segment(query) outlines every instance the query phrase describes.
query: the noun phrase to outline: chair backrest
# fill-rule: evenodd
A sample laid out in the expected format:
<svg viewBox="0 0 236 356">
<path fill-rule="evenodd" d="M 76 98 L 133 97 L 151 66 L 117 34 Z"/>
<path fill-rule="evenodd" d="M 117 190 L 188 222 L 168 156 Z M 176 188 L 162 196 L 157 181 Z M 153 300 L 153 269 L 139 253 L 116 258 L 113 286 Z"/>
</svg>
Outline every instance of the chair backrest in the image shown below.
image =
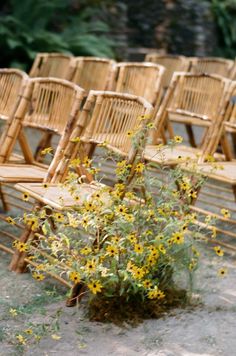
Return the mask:
<svg viewBox="0 0 236 356">
<path fill-rule="evenodd" d="M 84 96 L 84 90 L 78 86 L 65 80 L 53 78 L 31 78 L 26 84 L 18 106 L 13 116 L 5 137 L 4 143 L 0 149 L 0 162 L 4 162 L 8 159 L 16 140 L 19 136 L 22 126 L 37 128 L 43 130 L 49 130 L 62 136 L 70 134 L 74 124 Z"/>
<path fill-rule="evenodd" d="M 168 89 L 164 99 L 155 119 L 156 134 L 153 136 L 157 138 L 168 116 L 169 112 L 175 113 L 193 118 L 198 118 L 204 122 L 204 120 L 208 120 L 212 125 L 220 117 L 220 113 L 225 102 L 226 93 L 230 85 L 231 81 L 218 75 L 186 73 L 180 73 L 176 72 Z M 191 124 L 194 124 L 193 119 Z"/>
<path fill-rule="evenodd" d="M 68 161 L 74 158 L 77 153 L 79 145 L 76 138 L 80 137 L 83 142 L 97 145 L 97 144 L 106 142 L 106 147 L 126 157 L 131 161 L 135 154 L 128 132 L 132 131 L 140 125 L 139 116 L 144 116 L 148 120 L 152 115 L 153 109 L 152 105 L 143 98 L 137 96 L 112 92 L 90 91 L 79 118 L 64 153 L 64 158 L 57 166 L 52 161 L 53 175 L 50 171 L 48 177 L 51 177 L 52 182 L 59 182 L 65 174 L 65 170 L 68 165 Z"/>
<path fill-rule="evenodd" d="M 0 118 L 7 120 L 15 109 L 18 103 L 18 99 L 24 86 L 25 81 L 28 79 L 28 75 L 22 71 L 17 69 L 0 69 Z"/>
<path fill-rule="evenodd" d="M 29 73 L 30 78 L 31 77 L 52 77 L 64 79 L 67 79 L 70 63 L 73 57 L 69 55 L 60 53 L 38 53 L 34 61 L 31 69 Z"/>
<path fill-rule="evenodd" d="M 111 77 L 113 68 L 115 61 L 108 59 L 104 58 L 92 57 L 75 57 L 71 63 L 70 73 L 68 77 L 71 81 L 79 85 L 84 88 L 88 93 L 90 89 L 91 90 L 107 90 L 110 86 Z"/>
<path fill-rule="evenodd" d="M 187 57 L 169 54 L 163 55 L 154 52 L 152 53 L 148 53 L 145 58 L 145 61 L 155 63 L 164 66 L 166 70 L 164 74 L 163 81 L 163 85 L 165 89 L 167 88 L 172 78 L 174 72 L 187 72 L 189 67 L 189 61 Z"/>
<path fill-rule="evenodd" d="M 130 94 L 144 97 L 147 100 L 153 105 L 157 102 L 159 98 L 162 94 L 162 81 L 165 70 L 163 66 L 151 63 L 132 63 L 125 62 L 116 64 L 114 72 L 114 78 L 112 81 L 113 85 L 112 89 L 117 92 L 128 93 Z"/>
<path fill-rule="evenodd" d="M 234 63 L 232 60 L 224 59 L 225 58 L 207 57 L 202 57 L 197 58 L 193 58 L 191 59 L 191 63 L 190 72 L 197 74 L 198 73 L 217 74 L 227 78 L 231 78 L 231 73 Z"/>
</svg>

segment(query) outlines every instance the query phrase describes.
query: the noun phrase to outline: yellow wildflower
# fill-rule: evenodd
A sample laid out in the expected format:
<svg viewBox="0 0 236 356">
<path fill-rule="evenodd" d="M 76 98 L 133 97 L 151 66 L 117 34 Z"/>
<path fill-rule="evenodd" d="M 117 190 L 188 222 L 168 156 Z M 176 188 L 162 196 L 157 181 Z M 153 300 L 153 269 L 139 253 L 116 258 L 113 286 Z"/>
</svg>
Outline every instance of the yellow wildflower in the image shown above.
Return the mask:
<svg viewBox="0 0 236 356">
<path fill-rule="evenodd" d="M 183 137 L 179 136 L 174 136 L 174 142 L 177 143 L 181 143 L 183 141 Z"/>
<path fill-rule="evenodd" d="M 96 294 L 100 292 L 101 292 L 102 286 L 100 282 L 101 281 L 96 280 L 92 280 L 88 285 L 88 288 L 93 292 L 91 293 Z"/>
<path fill-rule="evenodd" d="M 27 342 L 26 338 L 25 338 L 21 335 L 20 334 L 16 336 L 16 338 L 20 344 L 25 345 L 26 345 L 26 340 Z"/>
<path fill-rule="evenodd" d="M 42 274 L 35 272 L 33 272 L 32 276 L 34 276 L 32 277 L 38 281 L 41 281 L 45 279 L 45 276 Z"/>
<path fill-rule="evenodd" d="M 89 246 L 85 246 L 84 248 L 80 250 L 80 253 L 84 255 L 87 255 L 91 253 L 92 251 L 92 250 Z"/>
<path fill-rule="evenodd" d="M 145 168 L 145 164 L 140 162 L 140 163 L 137 164 L 135 168 L 136 173 L 142 173 L 143 172 Z"/>
<path fill-rule="evenodd" d="M 143 284 L 144 288 L 148 289 L 151 288 L 152 284 L 153 283 L 149 280 L 144 280 L 142 284 Z"/>
<path fill-rule="evenodd" d="M 16 309 L 10 308 L 9 313 L 14 317 L 18 315 L 18 313 Z"/>
<path fill-rule="evenodd" d="M 33 330 L 29 328 L 30 329 L 25 329 L 24 332 L 25 334 L 32 335 L 33 334 Z"/>
<path fill-rule="evenodd" d="M 4 220 L 7 220 L 5 221 L 12 225 L 15 225 L 16 224 L 14 220 L 9 216 L 10 217 L 8 217 Z"/>
<path fill-rule="evenodd" d="M 70 272 L 69 277 L 69 279 L 75 283 L 78 283 L 80 281 L 81 277 L 79 273 L 75 271 L 71 271 L 73 272 Z"/>
<path fill-rule="evenodd" d="M 144 249 L 142 244 L 135 244 L 134 247 L 134 251 L 138 254 L 142 254 Z"/>
<path fill-rule="evenodd" d="M 214 249 L 217 255 L 221 257 L 224 255 L 224 251 L 222 250 L 220 246 L 215 246 Z"/>
<path fill-rule="evenodd" d="M 164 244 L 160 244 L 158 247 L 159 251 L 163 254 L 166 254 L 166 250 L 164 246 L 162 245 Z"/>
<path fill-rule="evenodd" d="M 22 200 L 24 201 L 28 201 L 29 199 L 29 194 L 26 192 L 25 191 L 22 195 Z"/>
<path fill-rule="evenodd" d="M 228 269 L 226 268 L 220 268 L 218 271 L 218 276 L 223 277 L 225 277 L 228 272 Z"/>
<path fill-rule="evenodd" d="M 230 214 L 229 210 L 225 209 L 221 209 L 221 213 L 224 217 L 225 218 L 230 218 L 231 214 Z"/>
<path fill-rule="evenodd" d="M 118 250 L 117 246 L 113 245 L 110 245 L 106 247 L 107 254 L 111 257 L 113 257 L 118 254 Z"/>
<path fill-rule="evenodd" d="M 177 232 L 173 234 L 172 233 L 173 242 L 177 244 L 181 244 L 184 243 L 184 236 L 182 232 Z"/>
<path fill-rule="evenodd" d="M 28 245 L 26 243 L 22 242 L 19 241 L 16 245 L 17 250 L 19 250 L 21 252 L 27 252 L 28 250 Z"/>
<path fill-rule="evenodd" d="M 64 215 L 61 213 L 54 213 L 53 215 L 54 219 L 58 222 L 63 222 L 64 220 Z"/>
<path fill-rule="evenodd" d="M 95 260 L 88 260 L 85 267 L 88 273 L 92 273 L 95 272 L 96 268 L 96 264 Z"/>
<path fill-rule="evenodd" d="M 41 151 L 41 155 L 43 155 L 50 154 L 53 150 L 53 148 L 52 147 L 48 147 L 42 150 Z"/>
</svg>

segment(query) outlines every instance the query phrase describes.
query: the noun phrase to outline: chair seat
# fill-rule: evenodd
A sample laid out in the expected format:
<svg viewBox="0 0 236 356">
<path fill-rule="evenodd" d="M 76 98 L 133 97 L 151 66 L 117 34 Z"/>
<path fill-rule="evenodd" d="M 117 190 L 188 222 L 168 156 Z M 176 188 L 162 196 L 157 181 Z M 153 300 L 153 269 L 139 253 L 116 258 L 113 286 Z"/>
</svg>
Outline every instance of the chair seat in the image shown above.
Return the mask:
<svg viewBox="0 0 236 356">
<path fill-rule="evenodd" d="M 230 162 L 218 162 L 215 164 L 203 163 L 198 165 L 199 170 L 205 174 L 210 178 L 223 182 L 228 183 L 234 185 L 236 184 L 236 161 L 232 161 Z"/>
<path fill-rule="evenodd" d="M 44 204 L 49 205 L 54 208 L 59 210 L 63 210 L 65 208 L 71 207 L 75 205 L 81 205 L 84 201 L 89 199 L 93 193 L 100 189 L 101 189 L 101 185 L 89 184 L 84 183 L 82 184 L 78 184 L 78 188 L 76 193 L 79 197 L 79 201 L 76 203 L 71 194 L 64 186 L 56 184 L 49 184 L 47 188 L 44 187 L 42 183 L 20 183 L 15 185 L 16 189 L 24 193 L 28 193 L 31 197 Z"/>
<path fill-rule="evenodd" d="M 27 182 L 42 182 L 45 177 L 47 170 L 43 168 L 36 166 L 32 165 L 20 164 L 4 164 L 0 165 L 0 182 L 8 183 Z"/>
<path fill-rule="evenodd" d="M 167 146 L 163 149 L 158 149 L 158 146 L 152 145 L 147 145 L 144 152 L 144 158 L 148 160 L 149 161 L 155 162 L 160 164 L 175 165 L 190 159 L 193 160 L 197 160 L 201 154 L 201 150 L 196 148 L 180 145 L 177 146 L 172 148 Z"/>
</svg>

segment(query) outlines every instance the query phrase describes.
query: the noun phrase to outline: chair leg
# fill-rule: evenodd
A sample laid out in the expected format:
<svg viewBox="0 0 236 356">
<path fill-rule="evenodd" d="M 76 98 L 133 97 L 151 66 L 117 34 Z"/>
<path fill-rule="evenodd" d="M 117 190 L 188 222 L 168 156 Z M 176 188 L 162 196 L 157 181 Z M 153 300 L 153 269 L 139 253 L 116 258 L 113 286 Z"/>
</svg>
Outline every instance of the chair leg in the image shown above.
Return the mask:
<svg viewBox="0 0 236 356">
<path fill-rule="evenodd" d="M 9 270 L 12 271 L 19 273 L 21 273 L 25 272 L 27 265 L 27 264 L 25 261 L 27 254 L 26 252 L 21 252 L 17 250 L 16 250 L 13 256 L 9 266 Z M 30 228 L 26 228 L 24 232 L 22 234 L 19 240 L 21 242 L 25 243 L 29 240 L 33 233 L 31 229 Z"/>
<path fill-rule="evenodd" d="M 232 160 L 234 155 L 233 156 L 233 152 L 228 140 L 226 133 L 224 133 L 221 138 L 220 143 L 222 147 L 222 149 L 227 161 L 228 161 Z"/>
<path fill-rule="evenodd" d="M 193 130 L 191 125 L 187 124 L 185 124 L 186 130 L 189 140 L 190 143 L 192 147 L 197 147 L 197 144 L 196 144 L 194 135 Z"/>
<path fill-rule="evenodd" d="M 234 196 L 235 201 L 236 203 L 236 185 L 233 185 L 232 188 Z"/>
<path fill-rule="evenodd" d="M 2 202 L 2 206 L 3 212 L 6 212 L 10 210 L 9 206 L 5 198 L 5 196 L 2 189 L 2 185 L 0 183 L 0 198 Z"/>
<path fill-rule="evenodd" d="M 51 133 L 45 132 L 47 133 L 44 133 L 36 149 L 34 156 L 35 160 L 39 162 L 42 162 L 43 159 L 42 158 L 41 151 L 46 148 L 50 146 L 51 142 L 51 141 L 53 134 Z"/>
</svg>

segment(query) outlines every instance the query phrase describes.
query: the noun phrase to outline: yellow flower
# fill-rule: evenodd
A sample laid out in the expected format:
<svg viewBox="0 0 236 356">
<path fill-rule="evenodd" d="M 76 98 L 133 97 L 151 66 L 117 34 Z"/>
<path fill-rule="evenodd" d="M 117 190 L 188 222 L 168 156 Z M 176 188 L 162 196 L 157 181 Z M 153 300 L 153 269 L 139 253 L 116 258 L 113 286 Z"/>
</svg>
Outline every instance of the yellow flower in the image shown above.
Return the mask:
<svg viewBox="0 0 236 356">
<path fill-rule="evenodd" d="M 98 294 L 96 293 L 101 292 L 102 285 L 101 285 L 100 281 L 96 280 L 92 280 L 88 285 L 88 287 L 92 292 L 94 294 Z"/>
<path fill-rule="evenodd" d="M 38 230 L 37 229 L 39 226 L 39 222 L 37 218 L 38 217 L 33 217 L 35 218 L 31 218 L 30 221 L 30 226 L 32 231 Z"/>
<path fill-rule="evenodd" d="M 126 221 L 129 222 L 133 222 L 135 218 L 134 217 L 132 214 L 125 214 L 123 215 Z"/>
<path fill-rule="evenodd" d="M 179 232 L 175 232 L 177 233 L 172 234 L 173 242 L 177 244 L 181 244 L 184 243 L 184 237 L 183 233 Z"/>
<path fill-rule="evenodd" d="M 130 130 L 128 131 L 127 131 L 126 135 L 131 138 L 132 137 L 134 136 L 134 132 Z"/>
<path fill-rule="evenodd" d="M 67 212 L 68 222 L 69 226 L 75 228 L 77 228 L 79 224 L 79 221 L 75 218 L 74 218 L 72 214 L 68 213 Z"/>
<path fill-rule="evenodd" d="M 111 239 L 112 242 L 116 244 L 119 243 L 120 239 L 120 237 L 118 236 L 113 236 Z"/>
<path fill-rule="evenodd" d="M 122 214 L 123 215 L 127 213 L 127 208 L 123 205 L 119 205 L 119 206 L 115 208 L 116 213 L 118 214 Z"/>
<path fill-rule="evenodd" d="M 143 172 L 145 168 L 145 164 L 141 163 L 138 163 L 135 168 L 136 173 L 142 173 Z"/>
<path fill-rule="evenodd" d="M 84 255 L 87 255 L 91 253 L 92 251 L 92 250 L 89 246 L 85 246 L 84 248 L 80 250 L 80 253 Z"/>
<path fill-rule="evenodd" d="M 22 200 L 24 201 L 28 201 L 29 199 L 29 194 L 26 192 L 24 192 L 22 196 Z"/>
<path fill-rule="evenodd" d="M 53 215 L 54 219 L 58 222 L 63 222 L 64 220 L 64 215 L 61 213 L 54 213 Z"/>
<path fill-rule="evenodd" d="M 144 288 L 148 289 L 151 288 L 152 284 L 153 283 L 149 280 L 144 280 L 142 284 L 143 284 Z"/>
<path fill-rule="evenodd" d="M 26 345 L 26 340 L 27 342 L 26 338 L 25 338 L 21 335 L 20 334 L 16 336 L 16 338 L 20 344 L 25 345 Z"/>
<path fill-rule="evenodd" d="M 224 255 L 224 251 L 222 250 L 220 246 L 215 246 L 214 249 L 217 255 L 221 257 Z"/>
<path fill-rule="evenodd" d="M 231 214 L 230 214 L 229 210 L 225 209 L 221 209 L 221 213 L 224 217 L 225 218 L 230 218 Z"/>
<path fill-rule="evenodd" d="M 33 334 L 33 330 L 29 328 L 30 329 L 25 329 L 24 332 L 25 334 L 32 335 Z"/>
<path fill-rule="evenodd" d="M 32 276 L 34 276 L 32 277 L 38 281 L 41 281 L 45 279 L 45 276 L 42 274 L 35 272 L 33 272 Z"/>
<path fill-rule="evenodd" d="M 60 340 L 61 338 L 62 337 L 56 334 L 52 334 L 51 337 L 53 340 Z"/>
<path fill-rule="evenodd" d="M 218 276 L 223 277 L 225 277 L 228 272 L 227 268 L 222 268 L 218 270 Z"/>
<path fill-rule="evenodd" d="M 205 158 L 207 162 L 215 162 L 215 158 L 211 155 L 207 155 Z"/>
<path fill-rule="evenodd" d="M 180 189 L 184 191 L 188 190 L 192 187 L 191 186 L 188 182 L 182 182 L 180 185 Z"/>
<path fill-rule="evenodd" d="M 86 267 L 86 269 L 88 273 L 92 273 L 95 272 L 96 268 L 96 264 L 95 260 L 88 260 L 85 267 Z"/>
<path fill-rule="evenodd" d="M 213 226 L 211 227 L 212 233 L 211 237 L 214 239 L 215 237 L 216 239 L 217 231 L 216 227 Z"/>
<path fill-rule="evenodd" d="M 41 155 L 45 155 L 50 153 L 54 150 L 53 149 L 52 147 L 48 147 L 42 150 L 41 151 Z"/>
<path fill-rule="evenodd" d="M 193 190 L 190 190 L 188 194 L 188 196 L 194 199 L 197 198 L 197 192 Z"/>
<path fill-rule="evenodd" d="M 106 247 L 107 254 L 112 257 L 113 257 L 118 254 L 118 248 L 114 245 L 110 245 Z"/>
<path fill-rule="evenodd" d="M 75 283 L 78 283 L 80 281 L 81 277 L 79 273 L 75 271 L 71 271 L 73 272 L 70 272 L 69 277 L 69 279 Z"/>
<path fill-rule="evenodd" d="M 14 220 L 10 217 L 10 216 L 6 218 L 6 222 L 7 222 L 12 225 L 15 225 L 16 224 Z"/>
<path fill-rule="evenodd" d="M 140 279 L 142 279 L 145 274 L 145 270 L 143 268 L 139 268 L 137 267 L 133 270 L 133 274 L 135 278 L 139 280 Z"/>
<path fill-rule="evenodd" d="M 70 165 L 70 167 L 75 168 L 81 164 L 81 160 L 78 158 L 71 160 Z"/>
<path fill-rule="evenodd" d="M 28 250 L 28 245 L 26 243 L 22 242 L 19 241 L 16 245 L 17 250 L 19 250 L 21 252 L 27 252 Z"/>
<path fill-rule="evenodd" d="M 144 245 L 139 244 L 135 244 L 134 247 L 134 251 L 138 254 L 142 254 L 144 249 L 143 246 Z"/>
<path fill-rule="evenodd" d="M 72 138 L 70 141 L 73 143 L 79 143 L 80 141 L 80 137 L 74 137 L 76 138 Z"/>
<path fill-rule="evenodd" d="M 85 157 L 83 161 L 84 166 L 87 168 L 91 167 L 92 160 L 87 157 Z"/>
<path fill-rule="evenodd" d="M 164 292 L 162 292 L 162 291 L 158 289 L 159 288 L 155 286 L 153 289 L 148 292 L 148 298 L 151 299 L 163 299 L 165 296 Z"/>
<path fill-rule="evenodd" d="M 81 222 L 81 223 L 84 228 L 88 228 L 87 227 L 89 223 L 89 219 L 86 217 L 84 217 Z"/>
<path fill-rule="evenodd" d="M 174 136 L 174 142 L 179 143 L 181 143 L 183 141 L 183 137 L 179 136 Z"/>
<path fill-rule="evenodd" d="M 199 251 L 193 246 L 192 249 L 193 254 L 197 257 L 201 256 L 200 255 Z"/>
<path fill-rule="evenodd" d="M 127 264 L 127 271 L 132 272 L 136 269 L 136 266 L 132 263 L 134 262 L 129 261 Z"/>
<path fill-rule="evenodd" d="M 16 309 L 10 308 L 9 313 L 14 317 L 18 315 L 18 313 Z"/>
<path fill-rule="evenodd" d="M 166 250 L 164 246 L 161 244 L 158 246 L 160 252 L 163 254 L 166 254 Z"/>
</svg>

